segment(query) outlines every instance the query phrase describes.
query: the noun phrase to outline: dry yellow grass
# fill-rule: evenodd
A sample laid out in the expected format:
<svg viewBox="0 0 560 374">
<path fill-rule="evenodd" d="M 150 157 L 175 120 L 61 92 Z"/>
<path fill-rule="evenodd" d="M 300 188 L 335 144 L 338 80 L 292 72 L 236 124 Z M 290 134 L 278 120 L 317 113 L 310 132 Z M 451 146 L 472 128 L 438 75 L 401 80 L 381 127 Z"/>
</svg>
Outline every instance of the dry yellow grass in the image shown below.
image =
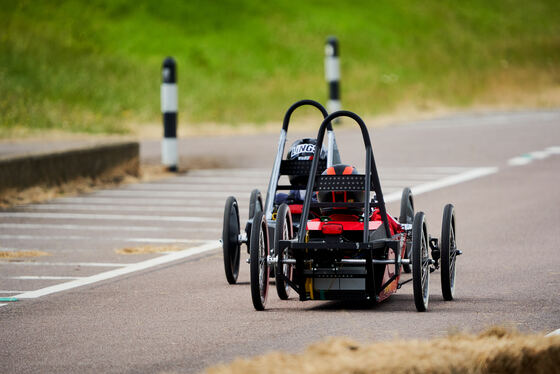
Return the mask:
<svg viewBox="0 0 560 374">
<path fill-rule="evenodd" d="M 143 246 L 133 247 L 128 247 L 120 249 L 114 250 L 118 254 L 132 255 L 139 254 L 160 253 L 165 252 L 174 252 L 179 251 L 185 249 L 185 248 L 178 246 L 173 245 L 163 246 L 158 246 L 147 245 Z"/>
<path fill-rule="evenodd" d="M 0 251 L 0 259 L 12 259 L 19 258 L 32 257 L 49 256 L 50 254 L 46 252 L 37 250 L 27 250 L 23 251 Z"/>
<path fill-rule="evenodd" d="M 408 341 L 400 340 L 369 344 L 364 344 L 345 338 L 334 338 L 309 346 L 303 354 L 292 354 L 275 352 L 250 359 L 237 359 L 231 364 L 218 366 L 207 369 L 206 374 L 259 374 L 268 373 L 329 374 L 358 373 L 362 374 L 385 373 L 526 373 L 558 373 L 560 369 L 560 336 L 545 337 L 541 335 L 525 335 L 498 327 L 494 327 L 478 335 L 464 334 L 456 334 L 428 341 L 412 340 Z"/>
</svg>

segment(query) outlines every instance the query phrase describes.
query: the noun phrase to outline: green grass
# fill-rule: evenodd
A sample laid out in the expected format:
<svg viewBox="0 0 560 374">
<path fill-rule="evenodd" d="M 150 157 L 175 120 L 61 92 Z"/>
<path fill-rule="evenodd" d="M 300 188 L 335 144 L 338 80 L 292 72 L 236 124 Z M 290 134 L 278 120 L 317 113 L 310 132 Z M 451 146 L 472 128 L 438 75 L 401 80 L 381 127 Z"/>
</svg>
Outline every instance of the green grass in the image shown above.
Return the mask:
<svg viewBox="0 0 560 374">
<path fill-rule="evenodd" d="M 0 0 L 0 137 L 21 130 L 58 129 L 71 132 L 122 133 L 129 131 L 128 124 L 160 121 L 159 92 L 161 61 L 168 55 L 174 56 L 178 65 L 180 119 L 182 123 L 230 123 L 279 121 L 288 105 L 301 98 L 312 98 L 326 102 L 323 66 L 324 41 L 328 35 L 337 35 L 341 44 L 342 98 L 345 107 L 365 115 L 389 113 L 405 103 L 421 108 L 431 103 L 464 108 L 486 99 L 499 101 L 502 91 L 534 92 L 558 87 L 560 83 L 560 3 L 556 0 L 515 1 L 509 0 L 456 2 L 429 0 L 421 1 L 314 1 L 296 2 L 285 0 L 271 2 L 243 0 L 231 1 L 166 0 L 16 1 Z"/>
</svg>

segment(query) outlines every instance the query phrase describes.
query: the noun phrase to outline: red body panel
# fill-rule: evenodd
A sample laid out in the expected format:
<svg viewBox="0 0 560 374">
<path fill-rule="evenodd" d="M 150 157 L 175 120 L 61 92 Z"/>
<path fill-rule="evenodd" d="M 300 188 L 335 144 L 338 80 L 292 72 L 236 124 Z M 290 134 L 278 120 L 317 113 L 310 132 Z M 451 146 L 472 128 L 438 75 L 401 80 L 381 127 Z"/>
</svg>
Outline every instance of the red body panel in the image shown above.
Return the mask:
<svg viewBox="0 0 560 374">
<path fill-rule="evenodd" d="M 301 214 L 303 209 L 303 205 L 301 204 L 293 204 L 289 205 L 289 206 L 291 214 Z"/>
<path fill-rule="evenodd" d="M 353 221 L 333 221 L 323 222 L 318 219 L 314 219 L 307 222 L 307 230 L 312 231 L 321 231 L 324 224 L 332 224 L 334 223 L 342 225 L 344 231 L 363 231 L 363 222 Z M 374 230 L 378 228 L 382 223 L 381 221 L 369 221 L 369 229 Z"/>
<path fill-rule="evenodd" d="M 360 231 L 364 229 L 363 224 L 356 215 L 344 214 L 334 214 L 329 216 L 329 221 L 324 222 L 319 219 L 312 219 L 307 222 L 307 230 L 316 231 L 320 231 L 325 223 L 333 223 L 342 224 L 344 231 L 354 231 L 352 230 Z M 382 224 L 381 216 L 378 210 L 375 210 L 370 217 L 369 226 L 369 230 L 377 230 Z M 402 232 L 400 224 L 391 216 L 387 214 L 391 235 Z"/>
<path fill-rule="evenodd" d="M 363 231 L 363 222 L 360 222 L 358 216 L 349 214 L 334 214 L 329 217 L 330 221 L 322 221 L 318 218 L 307 221 L 307 230 L 312 231 L 322 231 L 323 225 L 335 224 L 342 225 L 344 231 Z M 391 216 L 387 215 L 391 236 L 395 239 L 399 239 L 401 243 L 401 248 L 405 248 L 406 234 L 402 229 L 400 224 Z M 391 295 L 396 292 L 400 276 L 399 274 L 378 296 L 380 301 L 387 299 Z M 380 229 L 383 223 L 378 209 L 376 209 L 370 217 L 369 226 L 370 230 Z M 395 265 L 385 265 L 382 283 L 385 284 L 395 273 Z M 390 248 L 386 259 L 395 259 L 395 252 Z"/>
</svg>

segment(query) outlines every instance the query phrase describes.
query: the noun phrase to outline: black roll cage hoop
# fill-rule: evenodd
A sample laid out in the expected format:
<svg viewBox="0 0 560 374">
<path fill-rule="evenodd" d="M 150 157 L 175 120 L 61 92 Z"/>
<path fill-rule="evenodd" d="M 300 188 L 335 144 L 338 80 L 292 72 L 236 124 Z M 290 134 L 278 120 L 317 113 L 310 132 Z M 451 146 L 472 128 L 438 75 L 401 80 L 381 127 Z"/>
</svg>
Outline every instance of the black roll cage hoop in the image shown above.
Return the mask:
<svg viewBox="0 0 560 374">
<path fill-rule="evenodd" d="M 305 105 L 309 105 L 314 107 L 321 111 L 323 118 L 328 118 L 328 113 L 326 109 L 325 109 L 323 105 L 313 100 L 308 99 L 304 99 L 297 102 L 291 105 L 289 109 L 286 112 L 284 116 L 282 129 L 286 131 L 288 130 L 289 123 L 292 115 L 295 110 L 300 107 Z M 327 131 L 333 131 L 332 124 L 329 122 L 327 126 Z"/>
<path fill-rule="evenodd" d="M 328 160 L 327 165 L 329 166 L 335 163 L 340 163 L 340 155 L 337 146 L 332 125 L 329 120 L 325 125 L 325 120 L 329 117 L 327 110 L 319 102 L 308 99 L 304 99 L 292 104 L 286 112 L 284 116 L 283 123 L 278 144 L 277 153 L 268 186 L 264 209 L 267 221 L 271 221 L 273 212 L 274 198 L 277 189 L 280 172 L 280 166 L 282 161 L 287 135 L 289 125 L 291 117 L 294 111 L 300 107 L 307 105 L 317 108 L 322 114 L 324 119 L 322 125 L 324 123 L 329 135 L 329 140 L 327 156 Z M 321 137 L 321 142 L 324 140 Z M 323 149 L 322 146 L 318 148 Z"/>
<path fill-rule="evenodd" d="M 340 110 L 330 114 L 323 121 L 319 129 L 317 137 L 317 143 L 306 189 L 297 241 L 304 244 L 307 232 L 307 222 L 310 210 L 313 192 L 317 179 L 316 174 L 318 165 L 319 155 L 323 146 L 322 146 L 326 128 L 332 128 L 331 122 L 338 117 L 348 117 L 354 120 L 359 126 L 361 130 L 364 143 L 366 156 L 365 163 L 365 187 L 364 216 L 363 243 L 369 242 L 369 230 L 370 198 L 373 182 L 373 189 L 376 195 L 377 202 L 375 205 L 379 207 L 383 224 L 387 238 L 391 238 L 390 230 L 383 196 L 375 162 L 368 130 L 362 119 L 356 114 L 352 112 L 344 110 Z"/>
</svg>

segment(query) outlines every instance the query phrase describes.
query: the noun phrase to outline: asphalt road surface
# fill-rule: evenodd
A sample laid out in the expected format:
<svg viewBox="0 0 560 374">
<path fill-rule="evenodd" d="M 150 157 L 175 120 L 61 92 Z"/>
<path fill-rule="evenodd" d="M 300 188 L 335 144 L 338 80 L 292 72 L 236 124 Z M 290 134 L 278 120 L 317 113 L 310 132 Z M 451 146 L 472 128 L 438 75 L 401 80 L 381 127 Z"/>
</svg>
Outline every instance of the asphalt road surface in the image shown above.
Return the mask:
<svg viewBox="0 0 560 374">
<path fill-rule="evenodd" d="M 456 301 L 443 302 L 438 271 L 431 275 L 429 312 L 416 313 L 410 283 L 379 305 L 318 301 L 279 300 L 272 286 L 266 312 L 256 312 L 251 303 L 248 265 L 241 263 L 239 285 L 228 285 L 224 276 L 222 256 L 218 241 L 221 235 L 223 205 L 228 194 L 238 196 L 244 225 L 250 191 L 256 187 L 265 190 L 277 143 L 276 136 L 261 135 L 184 140 L 193 146 L 181 152 L 217 160 L 231 169 L 198 170 L 163 181 L 139 184 L 0 211 L 0 248 L 5 249 L 46 251 L 49 256 L 0 263 L 0 298 L 16 297 L 19 301 L 0 302 L 0 371 L 12 373 L 41 372 L 200 372 L 210 365 L 276 350 L 299 352 L 307 345 L 328 336 L 347 336 L 363 341 L 380 341 L 398 337 L 425 339 L 458 330 L 478 331 L 494 324 L 513 326 L 525 332 L 549 332 L 560 328 L 560 110 L 459 116 L 370 130 L 389 213 L 398 216 L 400 192 L 404 186 L 413 186 L 416 209 L 426 212 L 429 233 L 439 237 L 443 206 L 451 201 L 456 207 L 458 244 L 465 254 L 457 259 Z M 357 129 L 336 132 L 343 159 L 363 169 L 363 148 Z M 117 254 L 116 249 L 145 245 L 185 247 L 179 252 L 129 255 Z M 142 144 L 144 158 L 157 157 L 155 143 Z"/>
</svg>

